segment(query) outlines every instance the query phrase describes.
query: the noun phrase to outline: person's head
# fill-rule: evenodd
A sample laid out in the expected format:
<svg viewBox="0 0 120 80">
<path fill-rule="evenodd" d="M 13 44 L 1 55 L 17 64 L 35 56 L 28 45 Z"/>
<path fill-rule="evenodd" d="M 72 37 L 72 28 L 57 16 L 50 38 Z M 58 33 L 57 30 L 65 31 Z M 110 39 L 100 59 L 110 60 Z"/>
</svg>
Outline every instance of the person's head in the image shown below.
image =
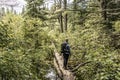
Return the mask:
<svg viewBox="0 0 120 80">
<path fill-rule="evenodd" d="M 66 39 L 65 40 L 68 44 L 68 39 Z"/>
</svg>

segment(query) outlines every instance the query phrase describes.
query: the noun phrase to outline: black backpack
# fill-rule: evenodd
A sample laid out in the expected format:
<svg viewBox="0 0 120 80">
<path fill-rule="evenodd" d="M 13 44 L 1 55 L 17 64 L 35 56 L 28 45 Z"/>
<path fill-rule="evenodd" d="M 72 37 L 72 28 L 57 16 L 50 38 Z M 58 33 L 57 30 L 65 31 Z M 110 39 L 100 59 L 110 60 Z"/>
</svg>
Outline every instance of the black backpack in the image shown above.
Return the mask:
<svg viewBox="0 0 120 80">
<path fill-rule="evenodd" d="M 67 43 L 62 43 L 61 46 L 61 53 L 69 53 L 69 50 L 67 48 Z"/>
</svg>

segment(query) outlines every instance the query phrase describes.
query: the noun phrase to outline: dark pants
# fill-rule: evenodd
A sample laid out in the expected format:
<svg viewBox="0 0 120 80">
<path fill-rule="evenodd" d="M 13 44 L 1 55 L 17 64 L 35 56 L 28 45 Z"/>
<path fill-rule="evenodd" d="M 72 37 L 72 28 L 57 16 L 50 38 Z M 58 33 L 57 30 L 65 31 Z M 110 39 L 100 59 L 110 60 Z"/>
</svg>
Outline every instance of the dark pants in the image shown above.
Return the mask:
<svg viewBox="0 0 120 80">
<path fill-rule="evenodd" d="M 64 68 L 67 68 L 68 58 L 69 58 L 69 54 L 67 54 L 63 53 L 64 64 L 63 62 L 64 66 Z"/>
</svg>

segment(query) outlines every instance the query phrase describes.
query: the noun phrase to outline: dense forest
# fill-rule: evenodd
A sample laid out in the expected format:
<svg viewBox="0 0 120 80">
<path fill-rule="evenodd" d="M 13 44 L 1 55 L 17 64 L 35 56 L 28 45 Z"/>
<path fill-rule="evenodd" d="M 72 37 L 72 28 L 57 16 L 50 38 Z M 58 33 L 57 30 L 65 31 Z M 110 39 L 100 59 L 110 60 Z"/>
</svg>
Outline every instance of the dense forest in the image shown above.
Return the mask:
<svg viewBox="0 0 120 80">
<path fill-rule="evenodd" d="M 68 65 L 69 69 L 68 71 L 72 72 L 75 77 L 75 80 L 120 80 L 120 0 L 26 0 L 26 6 L 24 6 L 21 13 L 17 13 L 13 8 L 14 6 L 19 5 L 17 3 L 13 5 L 8 5 L 12 9 L 0 7 L 0 80 L 62 80 L 65 78 L 60 77 L 58 72 L 55 67 L 54 62 L 54 50 L 56 49 L 59 54 L 61 49 L 61 43 L 68 37 L 71 50 L 71 55 L 69 58 Z M 45 76 L 52 71 L 54 72 L 54 79 L 49 76 Z M 5 0 L 0 0 L 0 6 Z M 49 6 L 48 4 L 52 2 Z"/>
</svg>

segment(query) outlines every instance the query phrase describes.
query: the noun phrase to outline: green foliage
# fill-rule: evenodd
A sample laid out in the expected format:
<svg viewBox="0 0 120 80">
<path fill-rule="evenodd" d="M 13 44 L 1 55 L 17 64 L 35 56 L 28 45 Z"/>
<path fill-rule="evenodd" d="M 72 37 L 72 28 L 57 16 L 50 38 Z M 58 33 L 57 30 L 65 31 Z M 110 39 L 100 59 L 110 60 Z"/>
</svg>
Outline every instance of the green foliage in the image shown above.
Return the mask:
<svg viewBox="0 0 120 80">
<path fill-rule="evenodd" d="M 60 52 L 60 45 L 67 37 L 69 40 L 69 42 L 71 46 L 71 52 L 72 54 L 69 61 L 69 64 L 68 64 L 70 68 L 74 68 L 76 64 L 84 63 L 88 61 L 90 61 L 91 62 L 81 67 L 77 70 L 75 74 L 76 76 L 76 80 L 118 80 L 120 79 L 120 75 L 119 66 L 120 66 L 119 61 L 120 61 L 119 56 L 119 49 L 115 49 L 112 45 L 113 44 L 115 40 L 111 37 L 113 34 L 115 32 L 110 30 L 107 25 L 103 23 L 103 21 L 102 17 L 95 13 L 92 13 L 87 15 L 87 17 L 89 17 L 89 19 L 86 19 L 82 26 L 77 24 L 74 26 L 74 30 L 73 31 L 73 26 L 69 27 L 69 28 L 68 32 L 64 33 L 60 33 L 55 31 L 52 31 L 55 33 L 51 36 L 55 35 L 54 36 L 56 44 L 56 45 Z M 118 26 L 116 27 L 115 27 L 116 31 L 120 29 L 118 27 L 119 22 L 117 22 L 114 24 Z M 115 44 L 119 44 L 119 42 Z"/>
<path fill-rule="evenodd" d="M 45 12 L 43 11 L 44 9 L 43 5 L 44 1 L 45 0 L 26 0 L 27 4 L 27 10 L 25 14 L 31 17 L 35 18 L 39 18 L 43 20 L 45 20 Z"/>
<path fill-rule="evenodd" d="M 56 48 L 57 46 L 58 51 L 60 51 L 61 43 L 68 37 L 71 48 L 71 54 L 68 65 L 70 66 L 68 67 L 72 69 L 77 65 L 89 61 L 91 62 L 82 66 L 75 72 L 76 80 L 120 80 L 120 46 L 120 22 L 117 17 L 111 16 L 108 15 L 108 21 L 103 20 L 101 13 L 97 12 L 98 13 L 94 12 L 102 9 L 98 6 L 98 5 L 97 1 L 93 2 L 94 0 L 88 3 L 83 1 L 83 2 L 77 4 L 75 8 L 74 4 L 70 6 L 70 9 L 74 6 L 75 9 L 79 9 L 78 10 L 74 12 L 70 11 L 71 12 L 67 11 L 63 13 L 68 14 L 68 31 L 64 33 L 60 33 L 60 29 L 59 24 L 56 19 L 55 19 L 44 21 L 46 18 L 45 19 L 44 7 L 42 7 L 44 2 L 43 0 L 26 0 L 27 2 L 27 11 L 25 12 L 27 15 L 22 16 L 9 13 L 2 17 L 0 21 L 0 79 L 3 80 L 46 80 L 45 75 L 52 64 L 53 58 L 53 47 L 50 42 L 55 42 Z M 111 0 L 107 1 L 111 3 L 109 4 L 115 5 L 114 8 L 119 7 L 118 3 L 111 2 Z M 108 5 L 107 9 L 114 9 L 109 5 Z M 51 14 L 56 10 L 54 8 Z M 108 11 L 108 13 L 113 13 L 110 11 Z M 56 14 L 52 16 L 58 16 Z M 78 1 L 80 0 L 75 0 Z"/>
<path fill-rule="evenodd" d="M 113 42 L 112 46 L 114 46 L 114 48 L 119 50 L 120 48 L 120 42 L 119 44 L 120 38 L 120 25 L 119 27 L 120 22 L 118 21 L 116 21 L 113 26 L 114 30 L 112 37 Z"/>
<path fill-rule="evenodd" d="M 51 59 L 52 55 L 51 53 L 52 51 L 50 47 L 51 43 L 51 39 L 48 35 L 45 28 L 46 28 L 45 24 L 40 19 L 34 18 L 30 18 L 28 17 L 22 18 L 22 16 L 10 14 L 7 15 L 3 17 L 3 18 L 0 22 L 0 43 L 0 79 L 3 80 L 3 79 L 8 80 L 8 79 L 11 80 L 41 80 L 45 79 L 45 75 L 50 66 L 50 62 L 49 60 Z"/>
<path fill-rule="evenodd" d="M 9 37 L 7 33 L 7 27 L 5 27 L 9 25 L 4 25 L 1 21 L 0 26 L 0 47 L 4 47 L 7 46 L 7 45 L 9 42 L 8 43 Z"/>
<path fill-rule="evenodd" d="M 0 74 L 1 74 L 0 78 L 3 79 L 7 79 L 5 80 L 10 79 L 10 80 L 14 79 L 14 80 L 19 78 L 20 79 L 28 79 L 30 75 L 29 71 L 30 67 L 31 64 L 29 62 L 31 61 L 27 61 L 30 59 L 26 59 L 25 55 L 22 55 L 20 51 L 13 51 L 7 50 L 9 51 L 4 51 L 0 53 L 1 54 L 0 57 Z"/>
<path fill-rule="evenodd" d="M 116 32 L 120 33 L 120 21 L 116 21 L 114 27 Z"/>
</svg>

